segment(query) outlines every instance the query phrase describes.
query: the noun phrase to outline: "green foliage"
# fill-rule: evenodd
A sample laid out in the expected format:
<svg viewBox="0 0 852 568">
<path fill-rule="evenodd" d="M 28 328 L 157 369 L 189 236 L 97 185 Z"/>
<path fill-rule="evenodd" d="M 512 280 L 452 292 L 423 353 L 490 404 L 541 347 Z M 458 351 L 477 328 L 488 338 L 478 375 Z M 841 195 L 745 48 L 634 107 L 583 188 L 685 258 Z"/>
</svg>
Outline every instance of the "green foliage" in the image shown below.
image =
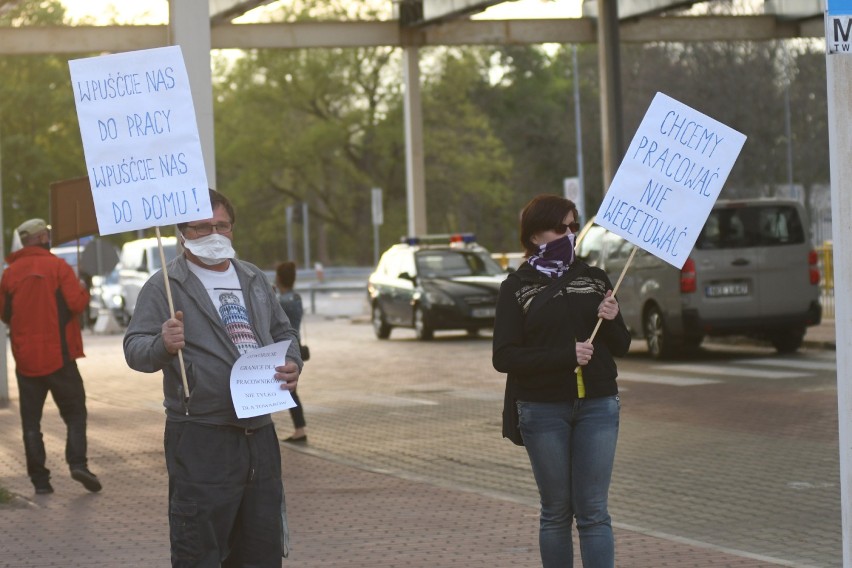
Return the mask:
<svg viewBox="0 0 852 568">
<path fill-rule="evenodd" d="M 515 227 L 517 216 L 525 203 L 540 193 L 563 194 L 563 178 L 578 176 L 576 128 L 573 94 L 573 74 L 570 45 L 549 54 L 539 46 L 513 46 L 493 50 L 489 59 L 497 75 L 490 84 L 483 85 L 475 98 L 489 119 L 512 161 L 510 175 L 511 199 L 505 204 L 512 219 L 511 231 L 503 230 L 511 238 L 501 243 L 500 250 L 517 250 L 519 246 Z M 601 146 L 598 131 L 596 56 L 594 49 L 580 49 L 579 66 L 581 77 L 580 93 L 582 117 L 585 188 L 592 194 L 600 192 L 600 168 L 590 168 L 589 164 L 599 163 Z"/>
<path fill-rule="evenodd" d="M 241 222 L 241 248 L 245 257 L 275 261 L 268 254 L 271 245 L 280 259 L 284 252 L 284 209 L 289 205 L 309 203 L 311 221 L 320 237 L 318 242 L 330 242 L 336 262 L 368 262 L 372 248 L 361 245 L 370 242 L 370 189 L 388 182 L 387 167 L 393 161 L 378 153 L 377 148 L 390 146 L 379 139 L 385 132 L 377 128 L 390 108 L 398 107 L 398 91 L 384 76 L 393 54 L 390 49 L 377 48 L 353 50 L 313 50 L 307 51 L 257 50 L 238 60 L 217 89 L 217 134 L 220 188 L 232 196 L 242 215 L 256 220 L 249 226 Z M 326 263 L 333 257 L 327 247 L 315 252 Z M 334 228 L 334 237 L 326 241 L 327 230 Z M 389 191 L 404 190 L 401 186 L 384 188 Z"/>
<path fill-rule="evenodd" d="M 2 177 L 4 218 L 6 227 L 6 243 L 10 243 L 11 229 L 28 217 L 49 217 L 49 183 L 86 174 L 66 57 L 53 56 L 0 56 L 0 136 L 0 173 Z M 19 2 L 12 10 L 0 15 L 0 26 L 13 24 L 42 25 L 61 23 L 64 11 L 60 3 L 55 1 L 37 2 Z"/>
<path fill-rule="evenodd" d="M 217 186 L 234 200 L 238 213 L 237 248 L 243 257 L 267 267 L 287 256 L 285 208 L 308 203 L 312 258 L 330 264 L 372 264 L 371 188 L 384 189 L 384 223 L 380 229 L 380 248 L 385 248 L 406 232 L 407 218 L 401 51 L 379 47 L 354 49 L 252 50 L 235 59 L 221 55 L 214 60 Z M 578 175 L 571 56 L 573 46 L 510 46 L 421 49 L 427 218 L 429 232 L 473 231 L 492 250 L 517 250 L 517 213 L 536 193 L 562 193 L 562 179 Z M 824 57 L 819 46 L 797 45 L 787 53 L 781 43 L 711 43 L 624 45 L 621 51 L 625 142 L 629 142 L 656 91 L 664 92 L 749 136 L 724 192 L 746 194 L 766 193 L 786 181 L 787 136 L 784 129 L 785 95 L 790 94 L 794 180 L 808 187 L 828 181 L 827 125 Z M 0 56 L 0 164 L 6 226 L 13 227 L 24 218 L 48 215 L 49 183 L 86 173 L 66 58 L 55 56 Z M 578 47 L 582 143 L 587 213 L 594 213 L 602 197 L 600 111 L 597 51 L 592 44 Z M 383 4 L 340 0 L 296 0 L 271 16 L 276 22 L 310 19 L 370 19 L 387 7 Z M 65 15 L 57 0 L 22 0 L 0 15 L 0 26 L 59 24 Z M 301 259 L 303 222 L 297 220 L 290 243 Z"/>
</svg>

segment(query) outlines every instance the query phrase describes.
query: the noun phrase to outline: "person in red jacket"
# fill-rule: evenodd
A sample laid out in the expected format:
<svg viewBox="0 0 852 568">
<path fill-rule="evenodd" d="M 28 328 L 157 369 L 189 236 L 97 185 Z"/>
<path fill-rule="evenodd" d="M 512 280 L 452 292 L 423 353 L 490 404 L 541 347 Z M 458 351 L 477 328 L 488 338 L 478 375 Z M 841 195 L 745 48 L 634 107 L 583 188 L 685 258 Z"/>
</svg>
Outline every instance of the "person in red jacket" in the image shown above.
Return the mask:
<svg viewBox="0 0 852 568">
<path fill-rule="evenodd" d="M 6 260 L 8 265 L 0 280 L 0 317 L 10 328 L 12 350 L 15 360 L 24 443 L 28 474 L 38 494 L 53 493 L 49 469 L 45 468 L 46 456 L 40 424 L 47 393 L 51 393 L 67 428 L 66 457 L 72 478 L 94 493 L 103 487 L 97 477 L 88 469 L 86 428 L 87 414 L 83 382 L 75 360 L 84 356 L 79 316 L 88 306 L 89 293 L 66 262 L 50 252 L 50 227 L 41 219 L 30 219 L 17 228 L 23 247 L 9 255 Z"/>
</svg>

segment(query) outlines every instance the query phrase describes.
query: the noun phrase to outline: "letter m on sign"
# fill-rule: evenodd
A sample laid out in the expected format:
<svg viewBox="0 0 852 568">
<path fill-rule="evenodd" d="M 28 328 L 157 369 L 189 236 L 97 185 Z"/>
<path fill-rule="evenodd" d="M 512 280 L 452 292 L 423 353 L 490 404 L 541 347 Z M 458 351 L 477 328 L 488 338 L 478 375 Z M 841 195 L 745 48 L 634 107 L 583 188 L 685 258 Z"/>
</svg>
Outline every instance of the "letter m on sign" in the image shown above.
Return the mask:
<svg viewBox="0 0 852 568">
<path fill-rule="evenodd" d="M 852 18 L 848 17 L 844 18 L 834 18 L 833 22 L 834 42 L 849 42 L 850 38 L 850 28 L 852 28 Z"/>
</svg>

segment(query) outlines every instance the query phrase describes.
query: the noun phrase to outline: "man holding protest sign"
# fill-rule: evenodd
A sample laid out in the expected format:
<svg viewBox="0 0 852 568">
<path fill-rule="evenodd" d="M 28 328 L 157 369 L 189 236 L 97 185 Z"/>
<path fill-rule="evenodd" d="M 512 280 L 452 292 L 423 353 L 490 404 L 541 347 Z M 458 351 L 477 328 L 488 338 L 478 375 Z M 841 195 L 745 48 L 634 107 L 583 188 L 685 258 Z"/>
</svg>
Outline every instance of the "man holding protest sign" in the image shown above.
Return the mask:
<svg viewBox="0 0 852 568">
<path fill-rule="evenodd" d="M 270 413 L 238 419 L 229 385 L 233 365 L 241 355 L 263 346 L 290 340 L 285 362 L 278 362 L 271 377 L 286 391 L 295 391 L 301 368 L 298 335 L 283 312 L 264 273 L 254 265 L 236 259 L 232 246 L 235 212 L 225 195 L 210 189 L 212 218 L 177 224 L 185 253 L 167 265 L 168 279 L 152 277 L 142 289 L 124 340 L 125 357 L 131 368 L 144 372 L 162 371 L 166 411 L 165 450 L 169 479 L 169 508 L 172 566 L 236 566 L 280 567 L 282 556 L 286 556 L 286 525 L 279 445 Z M 179 353 L 186 365 L 184 384 Z M 175 313 L 171 314 L 169 295 L 173 298 Z"/>
</svg>

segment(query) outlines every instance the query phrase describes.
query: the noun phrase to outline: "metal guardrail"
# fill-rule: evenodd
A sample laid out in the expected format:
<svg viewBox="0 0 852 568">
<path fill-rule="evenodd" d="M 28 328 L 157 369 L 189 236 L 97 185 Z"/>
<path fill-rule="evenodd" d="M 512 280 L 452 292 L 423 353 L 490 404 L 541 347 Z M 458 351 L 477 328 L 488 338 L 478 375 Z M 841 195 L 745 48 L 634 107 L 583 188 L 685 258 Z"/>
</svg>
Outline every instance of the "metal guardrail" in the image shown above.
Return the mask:
<svg viewBox="0 0 852 568">
<path fill-rule="evenodd" d="M 317 294 L 333 293 L 340 292 L 363 292 L 366 296 L 367 284 L 366 279 L 362 282 L 352 282 L 324 283 L 301 287 L 297 285 L 293 290 L 303 296 L 310 295 L 310 314 L 316 314 L 316 300 Z"/>
<path fill-rule="evenodd" d="M 310 296 L 310 313 L 316 314 L 316 300 L 318 294 L 339 293 L 348 293 L 360 291 L 366 292 L 366 277 L 360 281 L 360 276 L 369 274 L 372 269 L 368 267 L 355 267 L 351 268 L 340 269 L 340 273 L 336 275 L 334 267 L 327 269 L 327 275 L 333 276 L 354 277 L 358 280 L 333 282 L 311 282 L 309 278 L 315 275 L 306 269 L 304 275 L 300 270 L 300 277 L 295 290 L 303 296 Z M 833 319 L 835 315 L 835 303 L 833 269 L 833 249 L 831 241 L 827 241 L 816 247 L 821 277 L 821 302 L 824 318 Z M 505 268 L 510 266 L 516 268 L 524 258 L 523 252 L 505 252 L 503 253 L 493 253 L 492 257 Z M 274 275 L 269 272 L 270 280 L 274 282 Z"/>
</svg>

